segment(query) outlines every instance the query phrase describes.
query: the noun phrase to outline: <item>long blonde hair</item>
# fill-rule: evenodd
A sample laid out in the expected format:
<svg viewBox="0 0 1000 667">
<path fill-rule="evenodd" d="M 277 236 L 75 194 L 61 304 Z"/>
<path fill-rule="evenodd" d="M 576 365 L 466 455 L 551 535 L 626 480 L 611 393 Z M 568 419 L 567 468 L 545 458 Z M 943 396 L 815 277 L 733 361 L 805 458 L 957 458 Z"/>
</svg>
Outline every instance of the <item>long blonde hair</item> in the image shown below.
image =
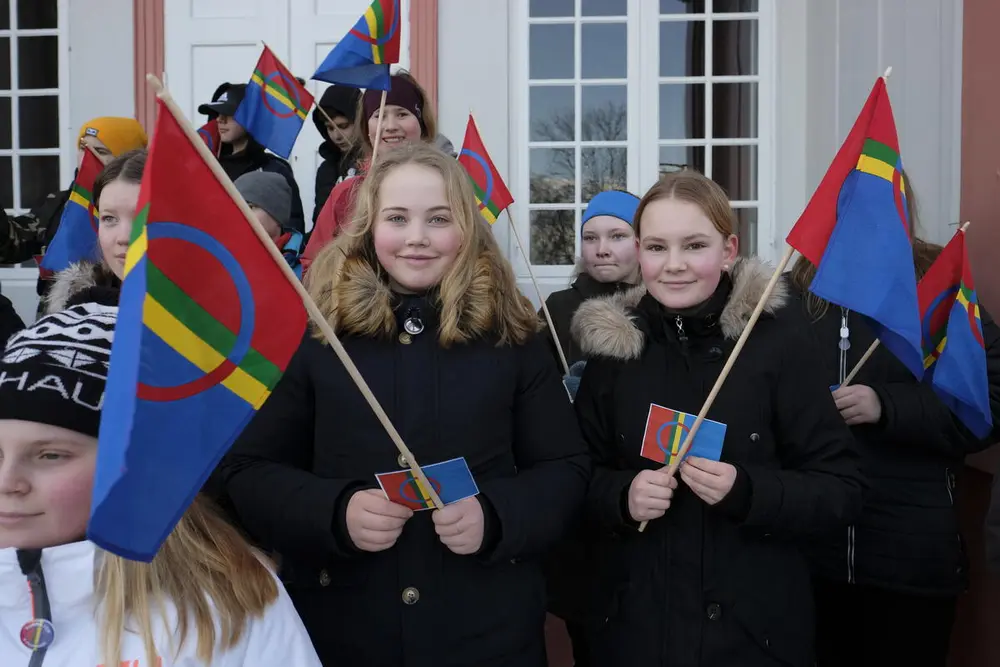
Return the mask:
<svg viewBox="0 0 1000 667">
<path fill-rule="evenodd" d="M 216 645 L 227 651 L 238 643 L 252 617 L 260 617 L 279 595 L 275 579 L 238 531 L 226 522 L 208 501 L 198 496 L 181 519 L 151 563 L 130 561 L 106 552 L 99 552 L 95 591 L 101 613 L 101 646 L 106 664 L 119 665 L 122 640 L 127 622 L 141 636 L 150 664 L 156 664 L 158 653 L 154 641 L 154 617 L 167 624 L 167 602 L 176 608 L 178 628 L 165 627 L 167 637 L 175 637 L 174 651 L 180 651 L 192 627 L 195 633 L 198 659 L 210 665 Z"/>
<path fill-rule="evenodd" d="M 310 267 L 305 282 L 308 291 L 335 330 L 363 336 L 388 338 L 396 334 L 396 323 L 393 307 L 394 298 L 388 284 L 388 274 L 378 261 L 374 246 L 374 228 L 378 217 L 380 188 L 387 175 L 400 166 L 411 164 L 433 169 L 442 176 L 453 218 L 462 235 L 462 245 L 452 266 L 448 268 L 433 295 L 441 311 L 439 341 L 443 347 L 470 341 L 488 334 L 498 336 L 498 344 L 523 344 L 541 325 L 531 303 L 519 290 L 511 266 L 503 256 L 489 226 L 482 218 L 468 176 L 456 160 L 423 143 L 412 143 L 387 153 L 373 165 L 359 191 L 353 220 L 345 231 L 320 252 Z M 324 340 L 317 330 L 316 339 Z"/>
</svg>

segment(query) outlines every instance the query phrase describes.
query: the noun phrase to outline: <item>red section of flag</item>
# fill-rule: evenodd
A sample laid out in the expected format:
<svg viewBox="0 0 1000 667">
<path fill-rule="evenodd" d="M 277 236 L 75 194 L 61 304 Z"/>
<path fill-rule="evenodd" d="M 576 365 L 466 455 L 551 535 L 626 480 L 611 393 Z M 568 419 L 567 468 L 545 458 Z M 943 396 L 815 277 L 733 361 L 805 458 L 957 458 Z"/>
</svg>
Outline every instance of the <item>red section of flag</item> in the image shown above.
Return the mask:
<svg viewBox="0 0 1000 667">
<path fill-rule="evenodd" d="M 465 169 L 478 190 L 477 194 L 483 207 L 491 209 L 498 214 L 512 204 L 514 200 L 505 183 L 492 161 L 479 133 L 474 117 L 470 114 L 468 121 L 465 135 L 459 157 L 459 161 Z"/>
</svg>

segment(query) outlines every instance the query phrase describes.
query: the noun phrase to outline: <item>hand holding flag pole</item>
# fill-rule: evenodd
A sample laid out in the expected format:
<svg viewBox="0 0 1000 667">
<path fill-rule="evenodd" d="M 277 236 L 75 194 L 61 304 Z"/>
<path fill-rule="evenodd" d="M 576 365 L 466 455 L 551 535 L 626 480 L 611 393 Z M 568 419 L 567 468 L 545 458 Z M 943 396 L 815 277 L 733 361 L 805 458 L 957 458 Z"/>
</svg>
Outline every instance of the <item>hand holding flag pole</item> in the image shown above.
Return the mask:
<svg viewBox="0 0 1000 667">
<path fill-rule="evenodd" d="M 880 339 L 876 339 L 846 377 L 840 386 L 845 387 L 854 379 L 862 367 L 868 360 L 880 345 Z M 971 222 L 966 220 L 959 229 L 959 233 L 965 233 Z"/>
<path fill-rule="evenodd" d="M 388 417 L 324 316 L 307 292 L 267 233 L 261 226 L 240 194 L 219 163 L 212 155 L 207 146 L 187 119 L 179 107 L 154 74 L 147 74 L 146 80 L 173 115 L 191 142 L 224 188 L 236 203 L 256 234 L 301 298 L 308 314 L 324 335 L 401 454 L 405 457 L 414 476 L 425 488 L 436 508 L 441 509 L 445 506 Z"/>
</svg>

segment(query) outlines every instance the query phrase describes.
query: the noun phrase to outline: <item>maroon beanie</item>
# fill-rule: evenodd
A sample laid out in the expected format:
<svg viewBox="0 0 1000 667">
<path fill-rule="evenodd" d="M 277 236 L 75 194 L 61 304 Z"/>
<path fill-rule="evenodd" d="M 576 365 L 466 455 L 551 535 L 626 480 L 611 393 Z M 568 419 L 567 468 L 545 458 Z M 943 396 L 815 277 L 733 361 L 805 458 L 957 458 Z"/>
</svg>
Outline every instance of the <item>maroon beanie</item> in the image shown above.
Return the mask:
<svg viewBox="0 0 1000 667">
<path fill-rule="evenodd" d="M 386 96 L 386 105 L 395 105 L 408 110 L 419 120 L 422 131 L 426 132 L 423 116 L 423 102 L 422 95 L 418 88 L 408 79 L 394 74 L 391 78 L 391 87 Z M 368 89 L 365 93 L 363 99 L 363 107 L 365 118 L 370 118 L 379 108 L 381 101 L 382 90 Z"/>
</svg>

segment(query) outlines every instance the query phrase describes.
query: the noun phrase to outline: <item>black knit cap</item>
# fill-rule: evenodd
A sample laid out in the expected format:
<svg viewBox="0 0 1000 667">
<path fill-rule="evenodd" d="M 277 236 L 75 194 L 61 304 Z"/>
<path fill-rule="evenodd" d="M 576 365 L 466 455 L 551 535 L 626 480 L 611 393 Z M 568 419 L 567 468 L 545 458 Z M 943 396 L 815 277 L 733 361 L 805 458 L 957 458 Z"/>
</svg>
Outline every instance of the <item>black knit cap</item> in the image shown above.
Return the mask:
<svg viewBox="0 0 1000 667">
<path fill-rule="evenodd" d="M 30 327 L 10 337 L 0 362 L 0 419 L 16 419 L 54 425 L 97 438 L 118 308 L 94 303 L 84 303 L 43 317 Z"/>
</svg>

